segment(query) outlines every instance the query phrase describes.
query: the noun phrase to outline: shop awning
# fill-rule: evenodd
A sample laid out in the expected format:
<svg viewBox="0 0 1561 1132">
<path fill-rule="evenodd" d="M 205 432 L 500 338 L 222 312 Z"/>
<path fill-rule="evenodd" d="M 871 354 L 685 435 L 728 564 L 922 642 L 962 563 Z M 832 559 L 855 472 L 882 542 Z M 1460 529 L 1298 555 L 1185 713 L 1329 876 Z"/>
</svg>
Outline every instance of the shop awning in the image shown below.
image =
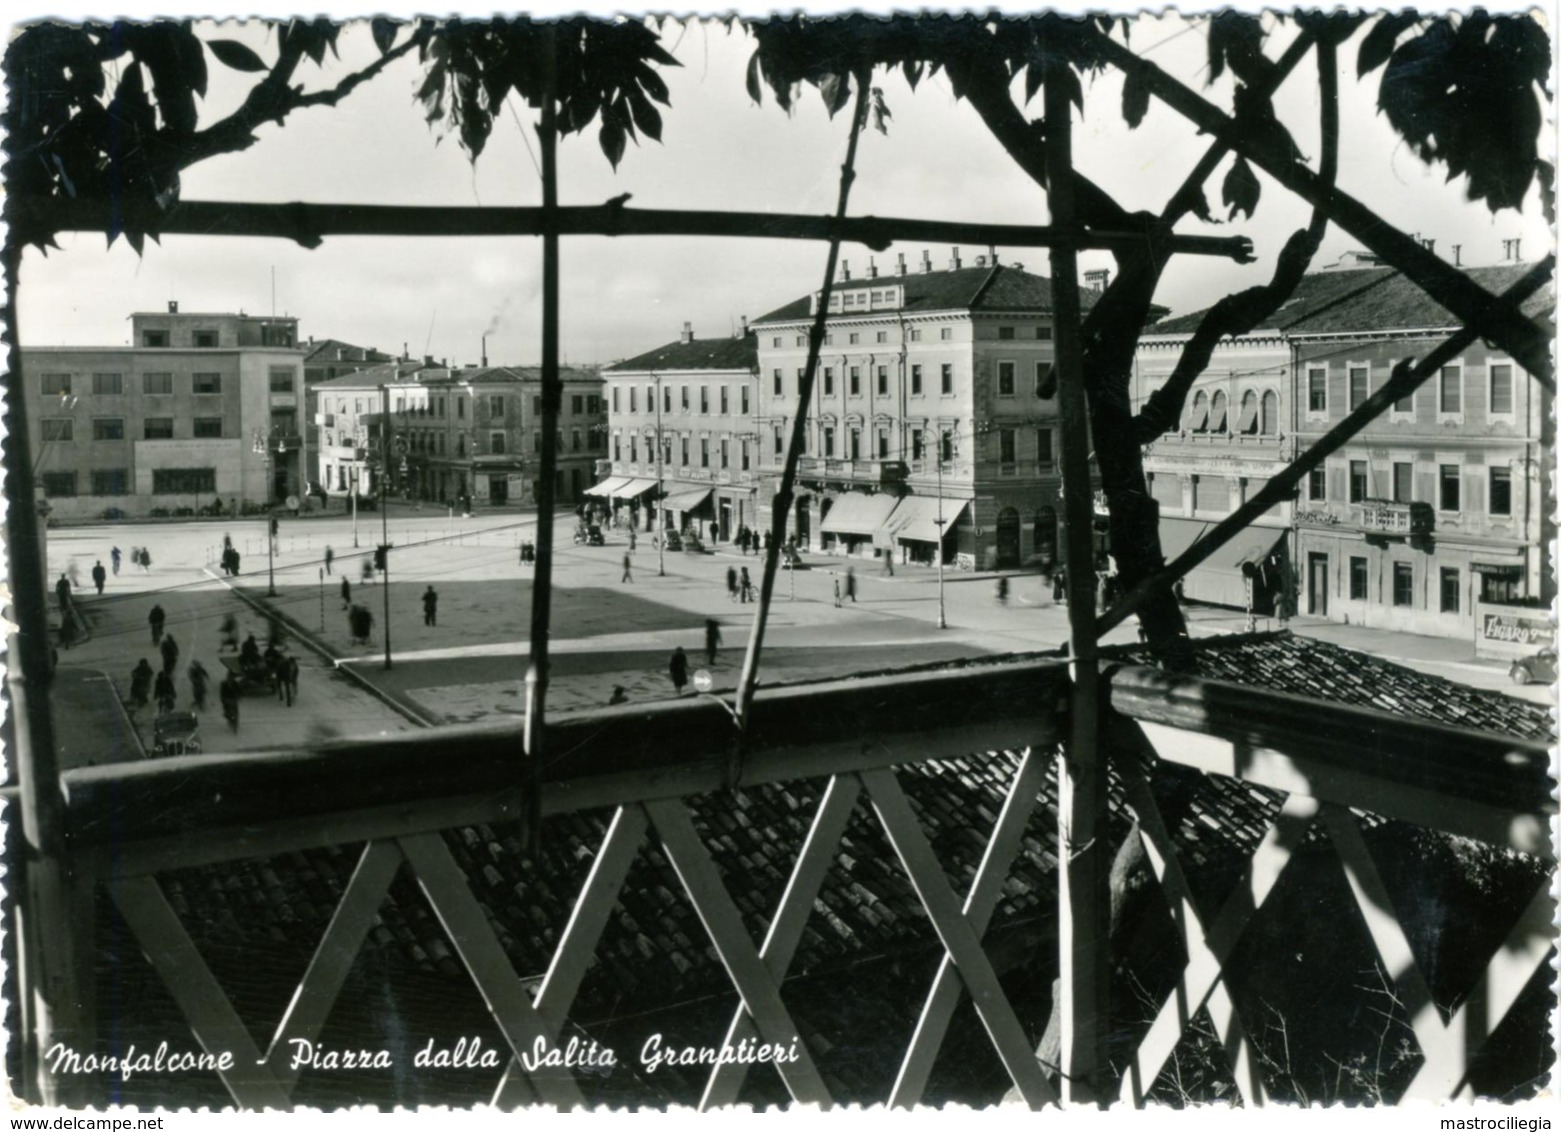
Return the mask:
<svg viewBox="0 0 1561 1132">
<path fill-rule="evenodd" d="M 697 509 L 707 501 L 712 493 L 710 487 L 669 494 L 661 503 L 662 509 L 683 512 L 691 512 Z"/>
<path fill-rule="evenodd" d="M 617 489 L 626 485 L 630 480 L 626 477 L 611 477 L 585 490 L 584 494 L 593 496 L 610 497 Z"/>
<path fill-rule="evenodd" d="M 940 498 L 933 496 L 908 496 L 902 498 L 884 526 L 889 535 L 900 541 L 911 540 L 938 543 L 939 539 Z M 942 531 L 946 533 L 953 527 L 968 504 L 968 500 L 944 498 L 941 502 Z"/>
<path fill-rule="evenodd" d="M 1209 411 L 1207 402 L 1196 402 L 1193 407 L 1188 427 L 1190 431 L 1202 431 L 1207 424 Z"/>
<path fill-rule="evenodd" d="M 1286 531 L 1274 528 L 1249 527 L 1222 546 L 1201 564 L 1185 576 L 1182 583 L 1184 596 L 1188 599 L 1245 609 L 1247 599 L 1243 564 L 1252 562 L 1264 570 L 1267 560 L 1276 552 L 1284 554 Z M 1161 547 L 1168 564 L 1214 527 L 1216 523 L 1183 518 L 1165 517 L 1160 520 Z"/>
<path fill-rule="evenodd" d="M 1238 424 L 1237 433 L 1242 434 L 1248 434 L 1256 431 L 1256 424 L 1258 409 L 1258 403 L 1255 397 L 1245 403 L 1242 409 Z"/>
<path fill-rule="evenodd" d="M 1217 434 L 1225 432 L 1226 427 L 1228 404 L 1227 398 L 1220 397 L 1215 399 L 1212 405 L 1209 431 Z"/>
<path fill-rule="evenodd" d="M 834 501 L 821 525 L 821 532 L 861 536 L 870 536 L 884 526 L 899 500 L 893 495 L 852 492 L 842 495 Z"/>
<path fill-rule="evenodd" d="M 631 499 L 636 498 L 653 489 L 657 486 L 657 481 L 650 479 L 635 478 L 627 480 L 623 486 L 613 490 L 612 495 L 613 499 Z"/>
</svg>

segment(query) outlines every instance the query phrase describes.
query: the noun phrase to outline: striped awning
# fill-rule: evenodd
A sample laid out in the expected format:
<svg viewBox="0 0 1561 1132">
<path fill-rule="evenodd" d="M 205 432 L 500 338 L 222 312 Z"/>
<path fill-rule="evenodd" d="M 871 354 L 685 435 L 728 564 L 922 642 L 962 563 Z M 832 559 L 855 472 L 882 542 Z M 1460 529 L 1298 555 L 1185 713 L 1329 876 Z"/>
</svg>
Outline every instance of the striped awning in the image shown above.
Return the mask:
<svg viewBox="0 0 1561 1132">
<path fill-rule="evenodd" d="M 908 496 L 901 499 L 885 525 L 886 531 L 897 540 L 912 540 L 938 543 L 941 539 L 939 518 L 942 532 L 947 532 L 956 524 L 968 504 L 969 500 L 945 498 L 940 501 L 937 496 Z"/>
<path fill-rule="evenodd" d="M 835 499 L 821 525 L 822 533 L 869 536 L 884 526 L 898 501 L 893 495 L 848 492 Z"/>
<path fill-rule="evenodd" d="M 632 478 L 625 481 L 622 486 L 614 488 L 611 494 L 614 499 L 631 499 L 636 498 L 656 488 L 658 482 L 654 479 Z"/>
<path fill-rule="evenodd" d="M 702 488 L 670 494 L 660 502 L 661 509 L 682 512 L 691 512 L 698 509 L 710 498 L 712 488 Z"/>
</svg>

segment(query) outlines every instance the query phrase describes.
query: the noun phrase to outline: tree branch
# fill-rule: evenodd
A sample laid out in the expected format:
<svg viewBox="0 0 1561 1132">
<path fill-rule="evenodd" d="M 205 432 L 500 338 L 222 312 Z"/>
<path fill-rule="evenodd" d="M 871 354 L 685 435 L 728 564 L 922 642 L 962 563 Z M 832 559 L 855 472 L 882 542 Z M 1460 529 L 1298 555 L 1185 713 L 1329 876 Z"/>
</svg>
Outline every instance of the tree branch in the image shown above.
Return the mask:
<svg viewBox="0 0 1561 1132">
<path fill-rule="evenodd" d="M 1281 185 L 1303 199 L 1434 298 L 1480 336 L 1490 339 L 1532 374 L 1547 382 L 1553 375 L 1549 335 L 1522 314 L 1520 307 L 1492 294 L 1347 193 L 1324 183 L 1319 175 L 1293 159 L 1293 153 L 1275 146 L 1273 138 L 1248 132 L 1241 124 L 1155 65 L 1101 33 L 1088 33 L 1102 54 L 1123 72 L 1136 75 L 1157 98 L 1270 174 Z"/>
<path fill-rule="evenodd" d="M 1210 309 L 1183 350 L 1169 379 L 1151 395 L 1133 422 L 1135 439 L 1141 444 L 1149 443 L 1177 425 L 1193 382 L 1205 371 L 1221 339 L 1248 334 L 1273 315 L 1294 292 L 1321 243 L 1328 222 L 1322 211 L 1315 208 L 1308 228 L 1293 232 L 1281 251 L 1272 279 L 1266 284 L 1226 296 Z M 1339 130 L 1336 44 L 1326 38 L 1317 43 L 1320 99 L 1320 131 L 1323 147 L 1319 176 L 1330 188 L 1336 181 Z"/>
</svg>

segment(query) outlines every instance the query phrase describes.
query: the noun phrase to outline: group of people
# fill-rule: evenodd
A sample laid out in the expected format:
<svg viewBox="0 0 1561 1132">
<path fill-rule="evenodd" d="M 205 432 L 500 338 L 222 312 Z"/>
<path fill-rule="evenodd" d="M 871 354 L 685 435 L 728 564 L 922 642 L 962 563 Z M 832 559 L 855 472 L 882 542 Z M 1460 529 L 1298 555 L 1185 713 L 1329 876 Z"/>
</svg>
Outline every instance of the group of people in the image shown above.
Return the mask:
<svg viewBox="0 0 1561 1132">
<path fill-rule="evenodd" d="M 760 532 L 751 529 L 744 524 L 739 526 L 734 540 L 743 554 L 753 553 L 757 554 L 770 548 L 772 537 L 770 531 L 765 531 L 761 539 Z"/>
<path fill-rule="evenodd" d="M 230 535 L 224 533 L 223 540 L 224 548 L 222 552 L 220 563 L 225 574 L 229 576 L 237 576 L 240 571 L 240 554 L 233 545 Z"/>
<path fill-rule="evenodd" d="M 729 599 L 741 603 L 746 603 L 756 600 L 756 591 L 746 566 L 741 568 L 733 567 L 728 567 L 726 574 L 726 583 Z"/>
</svg>

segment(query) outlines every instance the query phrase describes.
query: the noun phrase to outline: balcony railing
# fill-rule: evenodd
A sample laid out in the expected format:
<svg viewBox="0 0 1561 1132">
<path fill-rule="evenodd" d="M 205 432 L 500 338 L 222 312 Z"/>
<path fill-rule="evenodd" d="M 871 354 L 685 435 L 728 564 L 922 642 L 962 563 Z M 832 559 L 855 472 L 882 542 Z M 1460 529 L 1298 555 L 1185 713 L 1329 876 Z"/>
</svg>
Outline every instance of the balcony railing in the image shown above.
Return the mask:
<svg viewBox="0 0 1561 1132">
<path fill-rule="evenodd" d="M 74 902 L 103 886 L 205 1050 L 232 1050 L 233 1063 L 217 1072 L 235 1102 L 248 1107 L 289 1105 L 299 1081 L 290 1039 L 317 1040 L 400 869 L 412 875 L 506 1042 L 494 1102 L 579 1105 L 599 1098 L 596 1078 L 561 1065 L 528 1066 L 521 1057 L 569 1032 L 572 1008 L 636 859 L 658 851 L 670 864 L 737 996 L 735 1008 L 702 1044 L 735 1049 L 744 1038 L 796 1051 L 778 1070 L 797 1102 L 874 1099 L 905 1107 L 920 1101 L 965 994 L 1019 1096 L 1035 1107 L 1055 1100 L 1054 1085 L 1032 1045 L 1044 1019 L 1022 1014 L 984 937 L 1001 902 L 1015 894 L 1058 900 L 1062 917 L 1089 916 L 1081 893 L 1034 893 L 1013 866 L 1040 853 L 1032 824 L 1056 821 L 1050 766 L 1065 732 L 1066 663 L 1021 657 L 967 668 L 760 690 L 741 759 L 733 761 L 731 717 L 709 698 L 594 710 L 547 722 L 549 750 L 570 752 L 532 781 L 517 756 L 518 730 L 476 726 L 439 728 L 440 775 L 428 777 L 429 733 L 263 754 L 169 758 L 72 770 L 62 775 Z M 1206 1007 L 1243 1102 L 1260 1105 L 1268 1094 L 1251 1022 L 1236 1008 L 1229 967 L 1249 926 L 1283 900 L 1302 900 L 1310 917 L 1315 893 L 1278 883 L 1314 827 L 1325 834 L 1422 1058 L 1405 1095 L 1446 1098 L 1460 1089 L 1483 1044 L 1551 954 L 1550 900 L 1543 876 L 1507 925 L 1474 993 L 1443 1020 L 1361 827 L 1393 818 L 1549 862 L 1552 803 L 1545 745 L 1396 717 L 1387 728 L 1379 712 L 1129 666 L 1111 676 L 1105 735 L 1125 807 L 1133 810 L 1186 957 L 1173 989 L 1161 999 L 1119 1082 L 1122 1099 L 1140 1103 L 1195 1017 Z M 923 1004 L 902 1052 L 866 1096 L 837 1097 L 829 1048 L 799 1027 L 801 984 L 786 978 L 828 875 L 865 851 L 841 841 L 854 810 L 876 822 L 919 907 L 942 961 L 923 985 L 901 984 Z M 357 865 L 268 1045 L 254 1041 L 180 915 L 165 878 L 176 870 L 359 844 Z M 535 788 L 541 839 L 579 834 L 565 816 L 601 811 L 600 843 L 575 850 L 591 860 L 540 984 L 528 991 L 479 895 L 492 883 L 464 869 L 443 832 L 518 820 Z M 796 812 L 807 828 L 773 907 L 753 907 L 751 891 L 733 891 L 712 860 L 731 843 L 718 824 L 695 824 L 694 800 L 736 782 L 743 793 L 774 788 L 818 800 Z M 1157 761 L 1197 772 L 1209 787 L 1247 807 L 1246 863 L 1231 896 L 1218 907 L 1195 876 L 1198 844 L 1179 839 L 1162 814 L 1151 771 Z M 1006 801 L 962 827 L 972 840 L 957 851 L 969 863 L 956 886 L 906 791 L 911 775 L 952 764 L 1004 767 Z M 704 1069 L 703 1106 L 742 1100 L 745 1065 Z M 13 854 L 15 892 L 60 881 Z M 76 945 L 85 982 L 99 949 L 84 918 Z M 82 1050 L 94 1048 L 95 1034 L 52 1031 L 52 1038 Z M 744 910 L 769 924 L 762 941 L 749 936 Z M 1244 961 L 1284 963 L 1290 956 L 1257 953 Z M 1046 978 L 1048 959 L 1037 953 L 1031 977 Z M 535 885 L 559 886 L 564 877 L 537 873 Z"/>
<path fill-rule="evenodd" d="M 1353 508 L 1356 522 L 1360 529 L 1366 532 L 1398 536 L 1406 536 L 1431 532 L 1435 525 L 1435 513 L 1429 504 L 1393 501 L 1368 498 Z"/>
</svg>

